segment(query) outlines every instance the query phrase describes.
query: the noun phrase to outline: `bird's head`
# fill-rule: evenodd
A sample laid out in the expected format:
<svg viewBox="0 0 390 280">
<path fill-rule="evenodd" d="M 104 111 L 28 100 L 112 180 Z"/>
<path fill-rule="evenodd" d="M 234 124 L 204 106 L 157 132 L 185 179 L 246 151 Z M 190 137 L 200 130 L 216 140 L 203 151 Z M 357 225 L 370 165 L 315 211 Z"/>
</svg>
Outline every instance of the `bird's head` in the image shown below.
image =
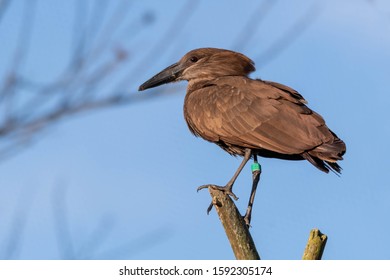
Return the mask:
<svg viewBox="0 0 390 280">
<path fill-rule="evenodd" d="M 227 50 L 214 48 L 202 48 L 190 51 L 176 63 L 166 68 L 148 80 L 139 87 L 140 91 L 167 83 L 183 80 L 191 81 L 192 80 L 207 80 L 225 76 L 246 76 L 255 70 L 254 62 L 244 55 L 243 54 Z"/>
</svg>

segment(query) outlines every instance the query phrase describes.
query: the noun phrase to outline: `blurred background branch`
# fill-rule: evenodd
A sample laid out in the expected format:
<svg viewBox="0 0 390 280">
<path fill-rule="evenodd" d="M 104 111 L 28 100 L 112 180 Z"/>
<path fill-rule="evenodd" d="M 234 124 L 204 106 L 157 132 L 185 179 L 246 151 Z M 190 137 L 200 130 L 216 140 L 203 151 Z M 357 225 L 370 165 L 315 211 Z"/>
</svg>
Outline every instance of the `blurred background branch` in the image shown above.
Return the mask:
<svg viewBox="0 0 390 280">
<path fill-rule="evenodd" d="M 18 24 L 18 34 L 14 38 L 15 49 L 1 64 L 4 69 L 0 72 L 0 160 L 4 160 L 26 148 L 31 144 L 40 139 L 44 132 L 62 120 L 83 113 L 110 107 L 135 104 L 176 92 L 175 86 L 151 90 L 146 95 L 135 92 L 137 80 L 146 69 L 151 68 L 163 58 L 174 53 L 173 61 L 169 61 L 166 65 L 178 59 L 188 50 L 177 53 L 181 45 L 181 33 L 199 8 L 201 1 L 187 0 L 180 3 L 176 13 L 167 25 L 156 34 L 149 31 L 150 27 L 159 23 L 160 12 L 146 8 L 140 13 L 132 13 L 134 1 L 116 1 L 109 4 L 109 1 L 71 1 L 74 17 L 68 27 L 70 31 L 68 54 L 60 70 L 54 73 L 51 65 L 45 65 L 46 79 L 38 79 L 27 74 L 26 68 L 31 68 L 34 43 L 36 39 L 39 7 L 40 2 L 35 0 L 24 1 L 15 8 L 16 3 L 8 0 L 0 0 L 0 26 L 6 24 L 6 18 L 13 7 L 18 16 L 13 15 L 12 23 Z M 72 222 L 67 215 L 68 208 L 66 204 L 66 187 L 57 187 L 52 196 L 55 232 L 57 239 L 61 258 L 70 259 L 128 255 L 130 247 L 134 250 L 143 250 L 148 246 L 153 246 L 169 237 L 170 232 L 161 228 L 138 240 L 126 242 L 113 249 L 101 249 L 101 244 L 105 242 L 115 224 L 106 218 L 101 219 L 86 242 L 79 246 L 75 244 L 75 237 L 71 234 Z M 226 46 L 238 51 L 252 50 L 253 41 L 263 40 L 264 49 L 255 60 L 259 62 L 258 67 L 270 62 L 293 43 L 313 22 L 321 10 L 318 5 L 308 6 L 307 10 L 295 18 L 293 24 L 279 35 L 278 39 L 274 41 L 265 40 L 257 35 L 263 22 L 275 5 L 276 1 L 265 0 L 259 2 L 245 21 L 240 32 L 228 39 Z M 9 234 L 4 241 L 7 246 L 1 258 L 18 258 L 30 203 L 24 203 L 25 195 L 15 211 L 13 222 L 9 229 Z M 40 55 L 54 54 L 59 61 L 61 54 L 57 53 L 55 48 L 48 44 L 47 49 L 41 50 Z M 150 42 L 139 40 L 142 34 L 150 38 L 157 38 L 151 46 L 145 47 Z"/>
<path fill-rule="evenodd" d="M 199 1 L 185 1 L 166 30 L 158 34 L 159 38 L 148 52 L 139 51 L 139 46 L 134 45 L 133 39 L 146 32 L 149 26 L 156 23 L 158 17 L 155 11 L 145 10 L 142 14 L 132 15 L 132 1 L 117 1 L 110 13 L 106 1 L 75 1 L 70 56 L 68 61 L 57 78 L 42 83 L 22 74 L 28 61 L 34 34 L 37 1 L 23 1 L 23 9 L 19 12 L 21 20 L 17 42 L 13 55 L 6 64 L 10 65 L 0 78 L 0 160 L 14 154 L 34 141 L 42 132 L 62 119 L 82 112 L 120 105 L 130 104 L 164 95 L 167 90 L 153 90 L 144 96 L 128 90 L 136 81 L 140 73 L 164 56 L 168 50 L 178 42 L 180 32 L 198 8 Z M 295 21 L 294 25 L 282 35 L 278 41 L 271 43 L 270 47 L 259 59 L 264 62 L 274 59 L 281 51 L 289 46 L 297 36 L 308 27 L 317 14 L 318 7 L 313 11 L 313 7 Z M 274 4 L 273 1 L 266 0 L 259 3 L 258 7 L 248 19 L 242 31 L 232 42 L 233 49 L 242 50 L 247 47 L 263 20 Z M 4 0 L 0 2 L 0 24 L 12 4 Z M 48 66 L 48 74 L 52 71 Z"/>
<path fill-rule="evenodd" d="M 75 15 L 71 48 L 71 56 L 62 73 L 56 79 L 43 83 L 35 81 L 23 75 L 23 68 L 28 60 L 33 32 L 36 1 L 25 1 L 21 17 L 22 21 L 20 26 L 17 46 L 11 59 L 10 65 L 1 79 L 0 96 L 0 160 L 15 153 L 37 138 L 40 133 L 65 117 L 89 110 L 124 104 L 128 104 L 162 95 L 165 91 L 153 91 L 147 96 L 131 93 L 127 90 L 134 81 L 134 79 L 146 65 L 150 64 L 166 50 L 169 45 L 174 43 L 175 34 L 178 26 L 184 26 L 186 21 L 196 9 L 196 1 L 186 1 L 171 25 L 147 55 L 134 49 L 131 39 L 146 30 L 149 25 L 154 24 L 156 15 L 151 11 L 146 11 L 142 14 L 137 16 L 131 15 L 131 1 L 121 1 L 116 3 L 113 12 L 107 14 L 107 1 L 95 1 L 91 2 L 92 7 L 88 10 L 87 1 L 78 1 L 74 2 Z M 2 1 L 0 5 L 0 20 L 9 6 L 9 1 Z M 143 55 L 143 59 L 137 64 L 133 62 L 133 57 Z M 122 70 L 127 72 L 124 78 L 118 79 Z"/>
</svg>

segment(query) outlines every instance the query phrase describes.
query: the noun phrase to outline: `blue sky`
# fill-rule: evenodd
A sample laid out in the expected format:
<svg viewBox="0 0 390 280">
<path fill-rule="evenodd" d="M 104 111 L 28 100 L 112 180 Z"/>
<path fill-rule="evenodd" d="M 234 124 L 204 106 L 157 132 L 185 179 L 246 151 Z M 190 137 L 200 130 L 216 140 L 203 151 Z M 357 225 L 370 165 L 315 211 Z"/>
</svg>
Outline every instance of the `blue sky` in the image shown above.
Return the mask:
<svg viewBox="0 0 390 280">
<path fill-rule="evenodd" d="M 190 5 L 183 1 L 131 1 L 126 17 L 135 19 L 153 15 L 153 22 L 146 26 L 136 24 L 116 36 L 115 47 L 129 49 L 130 62 L 119 69 L 115 78 L 102 84 L 103 89 L 113 88 L 131 95 L 148 95 L 148 91 L 137 93 L 140 84 L 165 67 L 176 61 L 189 50 L 200 47 L 220 47 L 240 51 L 254 60 L 258 69 L 252 76 L 289 85 L 300 92 L 312 108 L 325 118 L 328 125 L 347 145 L 342 175 L 324 174 L 306 162 L 293 162 L 271 159 L 261 159 L 263 171 L 254 207 L 251 232 L 262 259 L 301 259 L 310 229 L 317 228 L 329 236 L 323 259 L 389 259 L 390 245 L 387 237 L 390 227 L 388 215 L 390 211 L 389 150 L 390 127 L 388 123 L 390 62 L 390 4 L 386 1 L 278 1 L 272 5 L 261 4 L 257 1 L 200 1 Z M 196 188 L 205 183 L 226 184 L 239 164 L 241 159 L 231 157 L 215 145 L 193 137 L 187 128 L 182 111 L 186 82 L 157 88 L 173 94 L 133 104 L 89 112 L 64 119 L 41 134 L 32 145 L 10 158 L 0 162 L 0 245 L 1 257 L 28 259 L 88 258 L 97 259 L 230 259 L 234 257 L 215 211 L 205 215 L 210 199 L 207 191 L 197 193 Z M 38 1 L 28 58 L 22 70 L 23 74 L 40 83 L 44 83 L 58 77 L 69 59 L 71 52 L 75 1 Z M 0 23 L 0 75 L 4 73 L 9 65 L 23 13 L 23 0 L 12 4 Z M 251 183 L 250 164 L 243 171 L 235 185 L 239 210 L 245 211 Z M 185 24 L 170 27 L 186 5 L 193 10 Z M 284 35 L 310 11 L 310 15 L 298 34 L 290 38 Z M 272 58 L 275 42 L 287 43 L 281 38 L 287 38 L 288 46 Z M 15 248 L 8 248 L 10 238 L 18 241 Z M 110 13 L 116 9 L 114 2 L 107 2 Z M 245 30 L 250 30 L 252 35 L 247 37 Z M 149 58 L 150 51 L 157 54 Z"/>
</svg>

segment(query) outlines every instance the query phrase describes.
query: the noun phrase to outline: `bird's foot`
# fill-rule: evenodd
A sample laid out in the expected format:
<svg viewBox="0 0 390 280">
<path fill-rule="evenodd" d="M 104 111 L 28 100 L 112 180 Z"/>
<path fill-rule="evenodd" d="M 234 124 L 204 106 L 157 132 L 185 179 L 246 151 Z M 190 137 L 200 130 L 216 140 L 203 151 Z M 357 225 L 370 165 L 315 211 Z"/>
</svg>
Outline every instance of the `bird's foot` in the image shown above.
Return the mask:
<svg viewBox="0 0 390 280">
<path fill-rule="evenodd" d="M 251 213 L 249 213 L 247 212 L 243 217 L 242 215 L 244 222 L 245 220 L 245 223 L 248 228 L 248 229 L 252 226 L 250 225 L 251 217 Z"/>
<path fill-rule="evenodd" d="M 197 191 L 199 191 L 206 188 L 211 188 L 211 189 L 223 191 L 224 193 L 230 196 L 235 200 L 238 200 L 238 198 L 232 191 L 232 185 L 220 186 L 209 184 L 205 185 L 203 185 L 197 188 Z"/>
<path fill-rule="evenodd" d="M 238 200 L 238 198 L 232 191 L 232 185 L 220 186 L 209 184 L 205 185 L 203 185 L 197 188 L 197 191 L 199 191 L 206 188 L 211 188 L 211 189 L 223 191 L 224 193 L 232 197 L 233 199 Z M 207 210 L 207 214 L 209 214 L 211 210 L 215 203 L 213 200 L 208 207 Z"/>
</svg>

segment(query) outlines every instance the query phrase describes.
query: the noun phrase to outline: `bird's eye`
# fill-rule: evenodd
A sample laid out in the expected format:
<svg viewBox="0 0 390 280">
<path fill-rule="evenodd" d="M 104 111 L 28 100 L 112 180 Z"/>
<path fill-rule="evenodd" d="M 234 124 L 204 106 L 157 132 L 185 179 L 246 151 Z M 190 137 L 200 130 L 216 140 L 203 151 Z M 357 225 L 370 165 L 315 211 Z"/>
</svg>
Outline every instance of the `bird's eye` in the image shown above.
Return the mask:
<svg viewBox="0 0 390 280">
<path fill-rule="evenodd" d="M 198 61 L 198 58 L 194 56 L 190 58 L 190 61 L 194 63 Z"/>
</svg>

